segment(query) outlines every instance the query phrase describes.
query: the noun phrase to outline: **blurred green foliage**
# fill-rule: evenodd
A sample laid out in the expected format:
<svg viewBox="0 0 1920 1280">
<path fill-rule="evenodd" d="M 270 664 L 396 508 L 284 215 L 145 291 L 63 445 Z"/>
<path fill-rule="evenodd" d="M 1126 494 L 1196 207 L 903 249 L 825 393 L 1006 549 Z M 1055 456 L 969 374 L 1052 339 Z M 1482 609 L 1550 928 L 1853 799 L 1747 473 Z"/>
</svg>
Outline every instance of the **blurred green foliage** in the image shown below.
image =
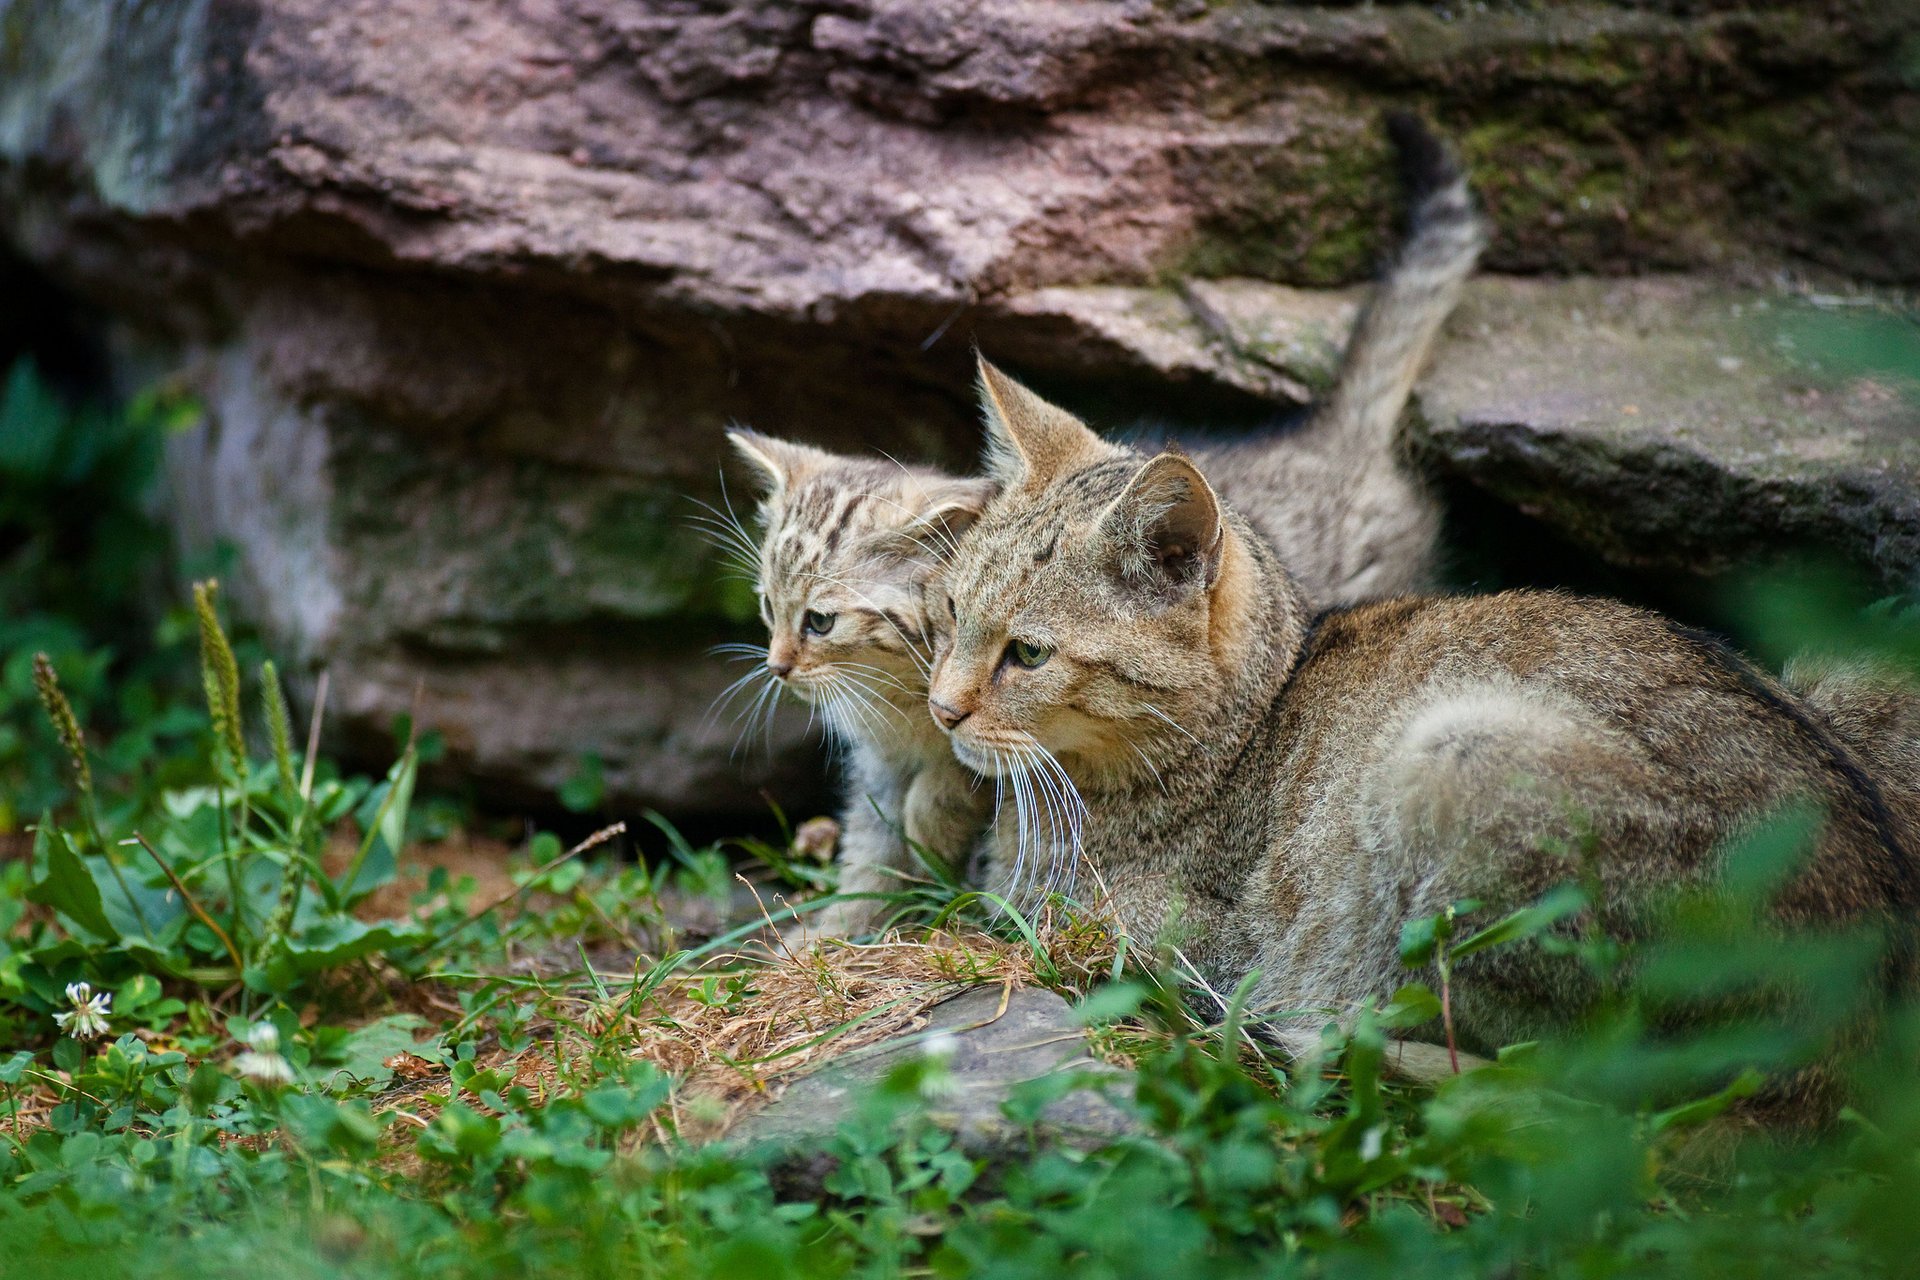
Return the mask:
<svg viewBox="0 0 1920 1280">
<path fill-rule="evenodd" d="M 164 541 L 146 507 L 166 434 L 196 421 L 196 409 L 178 397 L 150 393 L 121 408 L 70 405 L 42 381 L 28 360 L 8 371 L 0 398 L 0 834 L 15 831 L 61 797 L 60 749 L 37 706 L 31 666 L 35 652 L 48 652 L 60 670 L 68 695 L 86 724 L 114 731 L 108 772 L 147 792 L 176 776 L 180 751 L 205 720 L 193 700 L 193 619 L 184 607 L 169 611 L 156 629 L 144 604 L 161 597 Z"/>
</svg>

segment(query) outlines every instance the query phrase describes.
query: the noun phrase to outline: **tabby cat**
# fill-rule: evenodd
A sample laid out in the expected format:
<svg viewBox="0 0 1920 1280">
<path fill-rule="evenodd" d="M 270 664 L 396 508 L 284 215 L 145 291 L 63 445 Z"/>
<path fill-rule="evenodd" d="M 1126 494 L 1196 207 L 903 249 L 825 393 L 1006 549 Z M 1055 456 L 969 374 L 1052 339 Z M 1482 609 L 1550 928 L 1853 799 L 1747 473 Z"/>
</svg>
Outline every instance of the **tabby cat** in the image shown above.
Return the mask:
<svg viewBox="0 0 1920 1280">
<path fill-rule="evenodd" d="M 1220 498 L 1198 464 L 1174 450 L 1150 457 L 1107 441 L 983 362 L 981 372 L 996 495 L 947 563 L 929 705 L 965 766 L 1035 797 L 997 816 L 991 839 L 1002 875 L 1031 887 L 1084 862 L 1092 888 L 1134 938 L 1172 937 L 1205 975 L 1228 986 L 1257 971 L 1254 1003 L 1269 1010 L 1348 1009 L 1405 981 L 1396 946 L 1401 923 L 1470 897 L 1496 908 L 1523 904 L 1579 871 L 1567 849 L 1593 849 L 1607 929 L 1631 936 L 1658 891 L 1710 878 L 1729 839 L 1783 807 L 1811 800 L 1828 816 L 1809 866 L 1780 893 L 1786 921 L 1906 920 L 1920 901 L 1912 860 L 1876 780 L 1814 712 L 1731 654 L 1655 615 L 1612 602 L 1547 593 L 1397 599 L 1319 612 L 1266 539 Z M 1481 954 L 1454 1010 L 1464 1043 L 1482 1049 L 1537 1035 L 1578 1006 L 1578 975 L 1531 948 Z"/>
<path fill-rule="evenodd" d="M 766 669 L 788 688 L 826 709 L 828 722 L 847 749 L 847 800 L 841 842 L 842 892 L 869 895 L 894 887 L 912 862 L 907 840 L 944 855 L 964 852 L 993 812 L 997 789 L 961 768 L 923 709 L 932 632 L 943 618 L 923 614 L 920 593 L 994 488 L 990 481 L 952 479 L 926 469 L 838 455 L 737 430 L 729 436 L 765 489 L 758 541 L 734 525 L 727 536 L 750 552 L 769 641 Z M 1465 178 L 1448 149 L 1411 117 L 1388 120 L 1412 194 L 1408 239 L 1355 325 L 1334 388 L 1301 427 L 1202 450 L 1233 481 L 1232 496 L 1288 558 L 1304 588 L 1314 599 L 1342 603 L 1425 585 L 1432 574 L 1438 520 L 1436 504 L 1400 463 L 1393 431 L 1441 324 L 1453 309 L 1486 239 Z M 874 923 L 873 903 L 848 900 L 820 917 L 827 933 L 853 933 Z"/>
</svg>

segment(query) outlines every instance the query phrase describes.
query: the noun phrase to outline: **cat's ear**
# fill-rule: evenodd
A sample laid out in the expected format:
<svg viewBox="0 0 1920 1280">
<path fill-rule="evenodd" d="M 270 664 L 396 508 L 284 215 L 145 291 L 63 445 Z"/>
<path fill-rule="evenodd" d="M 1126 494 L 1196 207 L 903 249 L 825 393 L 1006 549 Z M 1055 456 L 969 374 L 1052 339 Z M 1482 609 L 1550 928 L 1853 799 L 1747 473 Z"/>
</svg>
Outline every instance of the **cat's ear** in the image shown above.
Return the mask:
<svg viewBox="0 0 1920 1280">
<path fill-rule="evenodd" d="M 985 360 L 977 356 L 980 401 L 988 435 L 986 470 L 991 477 L 1010 489 L 1041 487 L 1063 473 L 1099 459 L 1110 448 L 1078 418 L 1034 393 Z"/>
<path fill-rule="evenodd" d="M 793 486 L 832 461 L 832 455 L 811 446 L 778 439 L 744 428 L 732 428 L 726 437 L 742 458 L 752 465 L 764 492 L 771 494 Z"/>
<path fill-rule="evenodd" d="M 1167 451 L 1147 461 L 1102 516 L 1102 528 L 1114 544 L 1122 578 L 1135 583 L 1178 594 L 1211 588 L 1218 576 L 1224 540 L 1224 522 L 1219 500 L 1201 472 L 1182 454 Z"/>
</svg>

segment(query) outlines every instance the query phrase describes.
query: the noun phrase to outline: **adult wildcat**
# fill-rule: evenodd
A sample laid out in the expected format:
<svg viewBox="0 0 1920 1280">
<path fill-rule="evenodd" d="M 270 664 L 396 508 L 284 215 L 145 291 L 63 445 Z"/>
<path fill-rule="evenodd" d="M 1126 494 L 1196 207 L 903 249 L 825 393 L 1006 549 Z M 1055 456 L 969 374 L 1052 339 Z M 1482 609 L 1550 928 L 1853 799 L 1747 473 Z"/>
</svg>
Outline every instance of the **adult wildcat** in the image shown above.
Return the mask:
<svg viewBox="0 0 1920 1280">
<path fill-rule="evenodd" d="M 1730 839 L 1785 808 L 1813 803 L 1826 817 L 1809 863 L 1776 897 L 1782 922 L 1868 921 L 1900 934 L 1920 903 L 1912 857 L 1877 782 L 1816 713 L 1739 659 L 1653 614 L 1610 602 L 1523 591 L 1476 598 L 1404 598 L 1317 613 L 1270 543 L 1219 497 L 1196 461 L 1170 450 L 1151 457 L 1109 442 L 983 362 L 980 371 L 997 493 L 945 566 L 940 585 L 949 619 L 937 649 L 928 704 L 965 766 L 1003 781 L 1033 780 L 1037 799 L 996 817 L 992 840 L 1003 876 L 1030 886 L 1083 859 L 1122 926 L 1138 940 L 1173 935 L 1205 974 L 1229 986 L 1257 970 L 1254 1004 L 1270 1010 L 1347 1009 L 1404 981 L 1396 944 L 1401 923 L 1471 897 L 1496 908 L 1523 904 L 1581 870 L 1565 850 L 1592 848 L 1604 928 L 1630 938 L 1663 890 L 1713 878 Z M 1577 1011 L 1585 993 L 1579 969 L 1526 947 L 1479 955 L 1454 1007 L 1463 1043 L 1483 1049 L 1534 1036 Z"/>
<path fill-rule="evenodd" d="M 752 559 L 762 615 L 770 631 L 765 669 L 779 682 L 822 708 L 848 759 L 841 843 L 843 893 L 876 895 L 893 887 L 913 863 L 909 842 L 943 854 L 962 854 L 993 812 L 996 789 L 960 767 L 925 711 L 926 669 L 940 616 L 924 613 L 922 590 L 994 491 L 991 481 L 950 478 L 929 469 L 836 455 L 740 429 L 729 436 L 764 488 L 759 539 L 732 525 L 725 536 Z M 1335 385 L 1302 426 L 1201 450 L 1234 479 L 1232 494 L 1288 559 L 1312 598 L 1338 604 L 1426 584 L 1433 568 L 1438 509 L 1398 458 L 1394 430 L 1440 326 L 1455 305 L 1486 238 L 1465 178 L 1447 149 L 1409 116 L 1388 120 L 1413 195 L 1408 238 L 1353 329 Z M 876 901 L 840 903 L 820 918 L 827 932 L 851 933 L 875 923 Z"/>
</svg>

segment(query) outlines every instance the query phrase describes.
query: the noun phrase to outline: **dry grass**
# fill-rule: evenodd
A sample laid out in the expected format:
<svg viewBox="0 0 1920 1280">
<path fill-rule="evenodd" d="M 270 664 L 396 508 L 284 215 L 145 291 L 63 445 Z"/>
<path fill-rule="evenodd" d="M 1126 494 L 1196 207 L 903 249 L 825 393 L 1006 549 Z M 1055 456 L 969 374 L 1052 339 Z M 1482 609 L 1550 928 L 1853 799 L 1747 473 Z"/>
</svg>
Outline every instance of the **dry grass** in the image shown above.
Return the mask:
<svg viewBox="0 0 1920 1280">
<path fill-rule="evenodd" d="M 727 1131 L 741 1116 L 776 1097 L 794 1079 L 845 1053 L 925 1027 L 928 1009 L 971 985 L 997 984 L 1007 988 L 1041 984 L 1032 951 L 985 935 L 938 932 L 916 939 L 891 937 L 865 946 L 833 941 L 790 950 L 780 944 L 761 954 L 740 953 L 720 970 L 665 982 L 632 1007 L 618 1010 L 618 1035 L 630 1037 L 633 1055 L 655 1063 L 677 1080 L 675 1115 L 682 1137 L 709 1139 Z"/>
</svg>

